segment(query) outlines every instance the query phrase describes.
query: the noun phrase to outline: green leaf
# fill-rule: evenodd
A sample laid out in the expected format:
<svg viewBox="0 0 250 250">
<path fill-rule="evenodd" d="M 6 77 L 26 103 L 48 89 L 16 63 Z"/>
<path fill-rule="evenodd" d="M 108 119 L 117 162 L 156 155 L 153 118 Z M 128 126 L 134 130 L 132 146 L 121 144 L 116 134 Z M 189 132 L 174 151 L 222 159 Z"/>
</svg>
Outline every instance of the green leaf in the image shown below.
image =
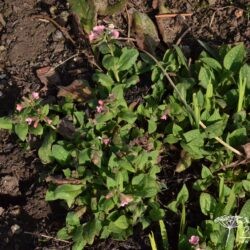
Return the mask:
<svg viewBox="0 0 250 250">
<path fill-rule="evenodd" d="M 183 171 L 184 171 L 191 166 L 192 162 L 192 158 L 190 154 L 188 152 L 182 151 L 181 156 L 181 158 L 178 163 L 176 167 L 175 172 L 179 173 Z"/>
<path fill-rule="evenodd" d="M 86 242 L 82 239 L 74 243 L 73 247 L 72 245 L 72 250 L 83 250 L 86 244 Z"/>
<path fill-rule="evenodd" d="M 245 78 L 246 80 L 246 87 L 249 91 L 250 89 L 250 65 L 246 64 L 245 64 L 241 67 L 240 72 L 240 79 L 242 79 L 242 82 Z"/>
<path fill-rule="evenodd" d="M 51 156 L 56 159 L 59 163 L 64 163 L 68 160 L 69 156 L 69 153 L 63 146 L 56 144 L 52 146 Z"/>
<path fill-rule="evenodd" d="M 105 69 L 109 70 L 113 70 L 117 69 L 118 62 L 118 58 L 108 54 L 109 55 L 106 55 L 103 57 L 102 64 Z"/>
<path fill-rule="evenodd" d="M 234 188 L 232 188 L 228 197 L 227 200 L 226 206 L 224 207 L 223 212 L 224 215 L 230 215 L 234 206 L 235 206 L 236 202 L 236 197 Z"/>
<path fill-rule="evenodd" d="M 118 115 L 121 119 L 129 123 L 130 124 L 134 124 L 135 120 L 136 122 L 137 117 L 136 113 L 129 110 L 123 110 L 125 111 L 121 111 Z"/>
<path fill-rule="evenodd" d="M 41 115 L 43 116 L 47 116 L 49 112 L 49 104 L 47 104 L 43 106 L 41 110 Z"/>
<path fill-rule="evenodd" d="M 149 121 L 148 119 L 148 133 L 151 134 L 156 131 L 157 127 L 157 125 L 154 119 L 152 117 Z"/>
<path fill-rule="evenodd" d="M 69 208 L 70 207 L 71 207 L 74 202 L 76 197 L 82 192 L 82 189 L 83 185 L 77 185 L 67 184 L 63 184 L 65 185 L 61 185 L 55 188 L 55 190 L 48 190 L 45 197 L 46 201 L 52 201 L 60 199 L 65 200 Z"/>
<path fill-rule="evenodd" d="M 191 130 L 183 134 L 184 139 L 185 137 L 186 142 L 196 141 L 200 138 L 202 140 L 203 140 L 202 136 L 199 130 L 200 129 L 193 129 L 195 130 Z"/>
<path fill-rule="evenodd" d="M 159 223 L 161 235 L 162 242 L 163 248 L 163 250 L 168 250 L 169 246 L 168 239 L 167 231 L 163 220 L 160 220 Z"/>
<path fill-rule="evenodd" d="M 95 237 L 95 236 L 99 235 L 101 228 L 101 222 L 95 218 L 91 220 L 83 226 L 83 239 L 90 245 L 92 245 L 94 241 Z"/>
<path fill-rule="evenodd" d="M 168 134 L 165 140 L 166 142 L 170 144 L 174 144 L 178 142 L 181 138 L 179 137 L 174 136 L 173 134 L 169 134 L 169 136 Z"/>
<path fill-rule="evenodd" d="M 149 213 L 150 218 L 154 221 L 157 221 L 163 218 L 165 214 L 163 209 L 157 208 L 159 207 L 155 207 L 151 209 Z"/>
<path fill-rule="evenodd" d="M 150 245 L 152 250 L 157 250 L 157 247 L 155 239 L 154 234 L 152 231 L 148 236 L 150 241 Z"/>
<path fill-rule="evenodd" d="M 125 80 L 127 81 L 123 82 L 126 84 L 125 88 L 128 88 L 136 84 L 140 81 L 140 79 L 138 75 L 134 75 L 132 76 Z"/>
<path fill-rule="evenodd" d="M 245 144 L 247 141 L 247 133 L 246 128 L 239 128 L 235 130 L 227 136 L 227 141 L 231 146 L 235 147 Z"/>
<path fill-rule="evenodd" d="M 208 138 L 213 138 L 218 137 L 222 135 L 225 127 L 224 125 L 224 121 L 223 120 L 219 120 L 221 121 L 218 121 L 206 127 L 205 131 Z"/>
<path fill-rule="evenodd" d="M 42 135 L 43 133 L 43 126 L 40 124 L 38 124 L 38 126 L 36 128 L 32 127 L 29 128 L 30 133 L 39 136 L 37 135 Z"/>
<path fill-rule="evenodd" d="M 115 180 L 112 178 L 108 176 L 107 176 L 106 180 L 106 184 L 108 189 L 113 189 L 111 188 L 117 187 L 117 183 L 116 180 Z"/>
<path fill-rule="evenodd" d="M 206 193 L 202 192 L 204 193 L 201 193 L 200 198 L 200 205 L 202 213 L 206 215 L 209 215 L 214 213 L 217 205 L 216 202 L 216 201 L 210 194 Z"/>
<path fill-rule="evenodd" d="M 182 188 L 178 194 L 177 197 L 176 201 L 177 199 L 178 204 L 183 204 L 187 202 L 189 197 L 189 193 L 187 188 L 185 184 L 184 184 Z"/>
<path fill-rule="evenodd" d="M 186 59 L 182 51 L 178 46 L 174 45 L 173 47 L 174 47 L 178 56 L 178 60 L 179 59 L 181 64 L 188 70 L 188 66 L 186 60 Z"/>
<path fill-rule="evenodd" d="M 247 218 L 250 218 L 250 199 L 248 199 L 244 204 L 239 215 L 240 216 Z"/>
<path fill-rule="evenodd" d="M 41 160 L 43 164 L 47 164 L 51 162 L 52 158 L 51 157 L 51 149 L 52 145 L 56 138 L 56 133 L 54 131 L 50 131 L 45 137 L 43 141 L 42 145 L 39 149 L 38 151 L 38 155 Z"/>
<path fill-rule="evenodd" d="M 126 47 L 122 49 L 122 53 L 119 59 L 118 64 L 118 70 L 120 71 L 124 71 L 129 69 L 135 64 L 137 59 L 139 55 L 139 54 L 138 50 L 132 48 L 132 50 Z"/>
<path fill-rule="evenodd" d="M 159 191 L 159 186 L 156 181 L 155 179 L 148 175 L 144 175 L 144 177 L 141 182 L 140 182 L 138 186 L 137 195 L 142 197 L 145 198 L 155 197 L 156 195 Z"/>
<path fill-rule="evenodd" d="M 114 220 L 114 225 L 120 229 L 123 229 L 124 230 L 128 228 L 129 224 L 127 219 L 125 215 L 120 216 L 115 222 Z"/>
<path fill-rule="evenodd" d="M 81 111 L 77 111 L 73 113 L 75 114 L 74 115 L 77 120 L 77 121 L 81 127 L 82 126 L 84 125 L 84 113 Z"/>
<path fill-rule="evenodd" d="M 84 164 L 84 163 L 89 161 L 91 160 L 90 157 L 91 151 L 88 147 L 87 149 L 84 149 L 79 152 L 78 158 L 79 160 L 79 164 Z"/>
<path fill-rule="evenodd" d="M 93 78 L 93 80 L 99 83 L 103 86 L 110 90 L 114 83 L 113 79 L 108 75 L 103 73 L 95 73 L 92 78 Z"/>
<path fill-rule="evenodd" d="M 211 80 L 215 77 L 211 74 L 213 73 L 208 69 L 204 67 L 200 67 L 202 68 L 200 69 L 198 78 L 200 82 L 200 85 L 205 88 L 207 88 L 207 85 L 211 83 Z"/>
<path fill-rule="evenodd" d="M 248 192 L 250 192 L 250 180 L 243 180 L 242 182 L 244 189 Z"/>
<path fill-rule="evenodd" d="M 177 209 L 179 204 L 178 203 L 177 201 L 172 201 L 171 203 L 166 206 L 172 211 L 176 213 L 177 213 Z"/>
<path fill-rule="evenodd" d="M 80 225 L 80 220 L 78 216 L 77 217 L 76 213 L 72 212 L 69 212 L 67 215 L 66 220 L 66 224 L 72 226 L 76 226 Z"/>
<path fill-rule="evenodd" d="M 205 166 L 202 166 L 202 169 L 201 176 L 204 180 L 205 179 L 213 177 L 212 173 L 211 173 L 210 169 Z"/>
<path fill-rule="evenodd" d="M 6 129 L 11 130 L 12 128 L 12 120 L 8 118 L 4 117 L 0 117 L 0 129 Z"/>
<path fill-rule="evenodd" d="M 138 175 L 133 177 L 132 181 L 132 185 L 139 185 L 139 184 L 143 179 L 145 175 L 146 174 L 140 174 Z"/>
<path fill-rule="evenodd" d="M 200 58 L 200 61 L 203 62 L 203 63 L 211 68 L 217 70 L 215 71 L 220 71 L 222 68 L 221 64 L 216 60 L 214 58 L 208 57 L 207 57 Z"/>
<path fill-rule="evenodd" d="M 15 127 L 15 132 L 19 138 L 19 139 L 23 141 L 25 140 L 28 133 L 28 124 L 16 124 Z"/>
<path fill-rule="evenodd" d="M 57 232 L 57 238 L 61 239 L 62 240 L 67 240 L 71 238 L 71 237 L 68 232 L 67 227 L 65 227 L 61 229 Z"/>
<path fill-rule="evenodd" d="M 230 49 L 226 55 L 223 62 L 224 66 L 227 70 L 235 71 L 239 69 L 245 57 L 246 51 L 244 46 L 243 43 L 240 44 Z"/>
<path fill-rule="evenodd" d="M 79 16 L 81 24 L 82 24 L 86 33 L 89 33 L 92 29 L 95 24 L 96 20 L 96 14 L 95 5 L 93 0 L 69 0 L 69 2 L 71 6 L 72 11 L 76 13 Z"/>
</svg>

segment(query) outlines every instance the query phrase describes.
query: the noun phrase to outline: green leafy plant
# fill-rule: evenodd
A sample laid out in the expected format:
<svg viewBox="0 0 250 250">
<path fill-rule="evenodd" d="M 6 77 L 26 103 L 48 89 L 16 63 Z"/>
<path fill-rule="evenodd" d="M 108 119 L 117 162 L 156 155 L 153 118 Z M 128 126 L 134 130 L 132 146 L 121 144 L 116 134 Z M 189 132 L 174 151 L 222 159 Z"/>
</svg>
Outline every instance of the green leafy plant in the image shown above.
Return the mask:
<svg viewBox="0 0 250 250">
<path fill-rule="evenodd" d="M 140 225 L 143 230 L 148 227 L 152 221 L 159 221 L 164 217 L 166 211 L 170 210 L 180 217 L 179 238 L 179 249 L 230 249 L 237 247 L 242 250 L 247 248 L 248 233 L 245 220 L 238 220 L 236 226 L 222 229 L 216 218 L 223 218 L 237 212 L 237 200 L 244 204 L 239 217 L 249 217 L 247 211 L 250 186 L 249 175 L 244 169 L 238 168 L 238 164 L 247 164 L 249 160 L 247 153 L 249 134 L 249 114 L 250 68 L 246 60 L 246 50 L 242 44 L 233 47 L 223 46 L 215 51 L 203 43 L 204 50 L 190 66 L 179 46 L 166 50 L 161 61 L 145 51 L 140 51 L 132 47 L 123 47 L 115 38 L 118 33 L 111 34 L 114 28 L 99 26 L 92 29 L 93 24 L 86 23 L 92 37 L 92 47 L 101 66 L 93 75 L 89 85 L 82 81 L 77 88 L 67 88 L 71 95 L 60 94 L 60 103 L 48 103 L 40 98 L 38 93 L 34 92 L 17 105 L 17 109 L 10 118 L 4 117 L 0 118 L 0 128 L 16 133 L 21 142 L 29 142 L 31 135 L 40 138 L 41 144 L 37 151 L 42 162 L 52 167 L 50 175 L 46 180 L 49 184 L 46 201 L 62 200 L 69 207 L 65 225 L 57 234 L 60 239 L 73 239 L 73 249 L 82 249 L 87 245 L 91 245 L 96 238 L 105 239 L 109 237 L 122 240 L 133 234 L 134 225 Z M 193 183 L 184 183 L 173 199 L 162 207 L 157 194 L 164 192 L 168 184 L 160 181 L 159 174 L 164 166 L 160 160 L 167 156 L 174 146 L 179 156 L 179 161 L 174 170 L 178 173 L 195 169 L 200 173 Z M 199 210 L 205 218 L 197 228 L 190 227 L 187 219 L 190 203 L 190 195 L 194 193 L 199 199 Z M 149 87 L 139 98 L 133 98 L 130 93 L 135 88 L 144 84 L 143 78 L 146 74 Z M 166 229 L 161 220 L 160 225 L 164 248 L 168 247 Z M 153 249 L 157 247 L 152 233 L 149 239 Z M 79 100 L 88 112 L 78 107 Z M 59 173 L 63 177 L 59 179 L 52 176 Z M 245 154 L 237 148 L 245 146 Z"/>
</svg>

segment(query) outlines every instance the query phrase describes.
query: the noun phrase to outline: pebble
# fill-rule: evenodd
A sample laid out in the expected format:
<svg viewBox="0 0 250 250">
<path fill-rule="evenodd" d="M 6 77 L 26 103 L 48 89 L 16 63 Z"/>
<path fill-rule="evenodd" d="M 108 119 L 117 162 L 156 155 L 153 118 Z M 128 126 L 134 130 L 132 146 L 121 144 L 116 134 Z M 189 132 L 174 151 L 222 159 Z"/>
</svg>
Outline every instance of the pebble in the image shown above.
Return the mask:
<svg viewBox="0 0 250 250">
<path fill-rule="evenodd" d="M 17 205 L 15 206 L 11 209 L 10 213 L 12 216 L 16 216 L 20 215 L 21 211 L 21 210 L 20 206 Z"/>
<path fill-rule="evenodd" d="M 17 224 L 13 224 L 15 225 L 12 225 L 10 229 L 11 229 L 11 233 L 14 235 L 15 234 L 19 234 L 21 231 L 21 227 Z"/>
<path fill-rule="evenodd" d="M 53 33 L 52 38 L 54 42 L 57 42 L 63 39 L 63 35 L 61 31 L 57 30 Z"/>
<path fill-rule="evenodd" d="M 6 74 L 0 74 L 0 80 L 4 79 L 8 76 Z"/>
<path fill-rule="evenodd" d="M 0 215 L 1 217 L 4 212 L 4 208 L 2 207 L 0 207 Z"/>
</svg>

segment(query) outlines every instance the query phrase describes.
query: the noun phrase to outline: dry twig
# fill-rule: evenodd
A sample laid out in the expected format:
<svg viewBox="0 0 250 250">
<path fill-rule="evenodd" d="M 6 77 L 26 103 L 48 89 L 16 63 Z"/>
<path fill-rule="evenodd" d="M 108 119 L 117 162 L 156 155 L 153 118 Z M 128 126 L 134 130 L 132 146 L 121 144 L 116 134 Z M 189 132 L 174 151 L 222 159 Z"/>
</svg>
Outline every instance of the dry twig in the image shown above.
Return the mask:
<svg viewBox="0 0 250 250">
<path fill-rule="evenodd" d="M 53 240 L 54 241 L 66 243 L 70 245 L 72 244 L 70 241 L 58 239 L 54 237 L 38 233 L 35 233 L 24 231 L 24 233 L 30 235 L 34 236 L 38 238 L 40 237 L 45 238 L 49 240 Z"/>
<path fill-rule="evenodd" d="M 69 40 L 73 45 L 77 44 L 75 42 L 69 34 L 67 30 L 68 29 L 66 29 L 58 24 L 56 21 L 49 17 L 44 15 L 33 15 L 32 18 L 36 18 L 42 20 L 46 20 L 52 23 L 55 27 L 59 29 L 67 40 Z"/>
</svg>

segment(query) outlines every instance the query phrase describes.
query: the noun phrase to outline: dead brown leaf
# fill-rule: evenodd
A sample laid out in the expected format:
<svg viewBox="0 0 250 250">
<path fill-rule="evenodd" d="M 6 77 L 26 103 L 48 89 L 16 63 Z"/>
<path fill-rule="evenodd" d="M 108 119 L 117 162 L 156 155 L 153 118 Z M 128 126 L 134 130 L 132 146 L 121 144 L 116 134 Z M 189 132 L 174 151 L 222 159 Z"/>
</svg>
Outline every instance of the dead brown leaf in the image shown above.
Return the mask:
<svg viewBox="0 0 250 250">
<path fill-rule="evenodd" d="M 59 97 L 64 97 L 80 102 L 84 102 L 88 100 L 92 97 L 92 91 L 86 81 L 80 80 L 74 80 L 70 85 L 66 86 L 58 86 L 59 90 L 58 94 L 56 95 Z"/>
<path fill-rule="evenodd" d="M 39 79 L 44 85 L 44 90 L 47 90 L 48 85 L 51 84 L 57 84 L 61 82 L 59 75 L 55 70 L 54 68 L 50 66 L 45 66 L 47 67 L 43 67 L 36 70 L 36 74 Z"/>
<path fill-rule="evenodd" d="M 63 179 L 59 178 L 56 178 L 52 176 L 48 176 L 46 179 L 46 182 L 50 182 L 57 185 L 71 184 L 78 185 L 82 184 L 83 182 L 80 180 L 72 178 Z"/>
<path fill-rule="evenodd" d="M 74 124 L 66 118 L 62 118 L 60 122 L 57 129 L 57 132 L 65 138 L 71 140 L 75 135 L 76 130 Z"/>
<path fill-rule="evenodd" d="M 246 159 L 250 159 L 250 143 L 248 143 L 243 145 L 242 146 L 243 150 L 244 148 L 244 154 L 245 152 Z"/>
<path fill-rule="evenodd" d="M 241 9 L 237 9 L 234 14 L 235 14 L 236 18 L 239 18 L 243 16 L 243 10 Z"/>
<path fill-rule="evenodd" d="M 155 9 L 157 9 L 158 8 L 159 0 L 153 0 L 152 4 L 152 8 Z"/>
</svg>

